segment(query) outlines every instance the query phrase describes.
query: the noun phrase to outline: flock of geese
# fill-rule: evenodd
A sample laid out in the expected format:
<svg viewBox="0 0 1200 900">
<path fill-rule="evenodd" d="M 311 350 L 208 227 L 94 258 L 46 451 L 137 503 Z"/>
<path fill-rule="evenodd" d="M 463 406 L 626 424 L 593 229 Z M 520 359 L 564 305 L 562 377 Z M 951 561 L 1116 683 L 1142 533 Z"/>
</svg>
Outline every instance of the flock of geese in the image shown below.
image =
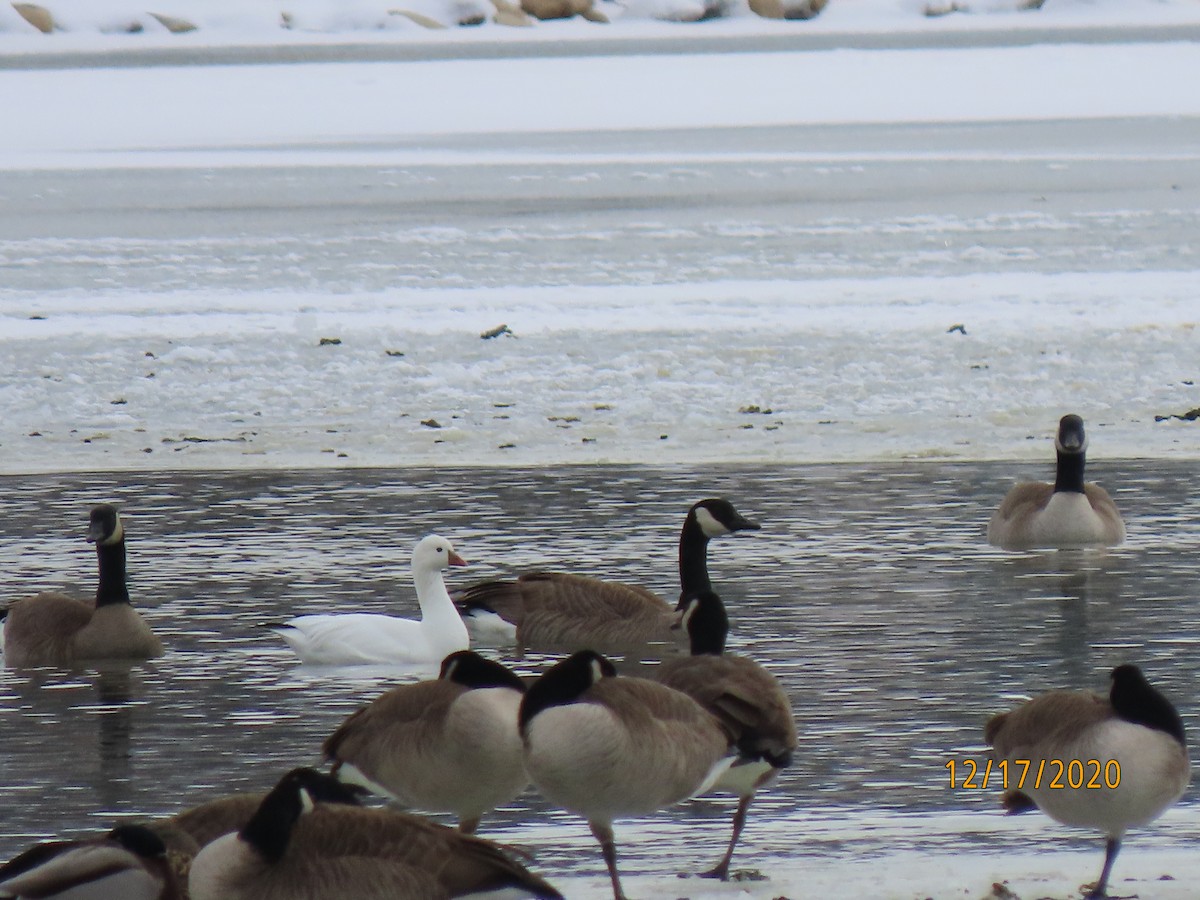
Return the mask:
<svg viewBox="0 0 1200 900">
<path fill-rule="evenodd" d="M 708 876 L 726 879 L 752 800 L 793 762 L 798 734 L 789 699 L 775 676 L 749 657 L 725 652 L 730 620 L 707 572 L 707 544 L 717 536 L 759 528 L 724 499 L 707 499 L 688 510 L 679 542 L 680 598 L 675 605 L 640 587 L 582 576 L 541 572 L 474 585 L 452 599 L 442 579 L 447 567 L 466 565 L 447 539 L 434 535 L 420 540 L 411 556 L 421 620 L 366 614 L 302 615 L 274 628 L 302 660 L 323 663 L 439 663 L 439 677 L 394 687 L 348 717 L 321 745 L 329 774 L 304 767 L 287 772 L 269 792 L 219 798 L 165 819 L 125 825 L 93 838 L 37 844 L 0 868 L 0 897 L 144 900 L 309 900 L 458 897 L 505 889 L 541 899 L 562 896 L 513 849 L 474 835 L 482 818 L 532 785 L 551 803 L 585 818 L 602 851 L 616 900 L 623 900 L 613 825 L 616 819 L 647 814 L 715 789 L 738 797 L 729 843 Z M 1104 868 L 1087 896 L 1102 898 L 1125 831 L 1153 820 L 1182 796 L 1191 778 L 1183 724 L 1173 705 L 1131 664 L 1115 668 L 1107 697 L 1085 691 L 1051 691 L 991 719 L 984 730 L 994 760 L 1117 760 L 1120 785 L 1093 791 L 1028 782 L 1002 797 L 1009 812 L 1038 808 L 1062 823 L 1098 829 L 1107 838 Z M 50 592 L 18 600 L 7 609 L 2 649 L 9 667 L 68 666 L 99 659 L 149 659 L 162 655 L 162 645 L 132 606 L 126 589 L 124 528 L 115 507 L 94 508 L 87 538 L 96 545 L 100 580 L 94 603 Z M 988 541 L 1005 548 L 1106 546 L 1122 542 L 1125 524 L 1107 492 L 1083 481 L 1086 441 L 1082 419 L 1068 414 L 1058 424 L 1056 483 L 1014 486 L 988 524 Z M 566 655 L 531 681 L 469 649 L 470 631 L 497 633 L 525 648 L 559 650 Z M 608 654 L 617 647 L 686 640 L 690 653 L 665 659 L 650 678 L 621 676 Z M 457 816 L 457 830 L 404 811 L 360 805 L 368 792 L 408 808 Z"/>
</svg>

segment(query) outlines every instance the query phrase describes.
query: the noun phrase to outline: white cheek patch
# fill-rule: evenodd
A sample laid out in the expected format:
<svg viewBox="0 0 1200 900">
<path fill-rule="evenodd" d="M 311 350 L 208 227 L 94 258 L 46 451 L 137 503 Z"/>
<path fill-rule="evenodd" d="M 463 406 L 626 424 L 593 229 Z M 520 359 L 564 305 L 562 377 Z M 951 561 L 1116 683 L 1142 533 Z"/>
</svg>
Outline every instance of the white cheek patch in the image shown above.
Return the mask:
<svg viewBox="0 0 1200 900">
<path fill-rule="evenodd" d="M 594 684 L 600 681 L 604 676 L 604 672 L 600 660 L 592 660 L 591 665 L 592 683 Z"/>
<path fill-rule="evenodd" d="M 116 526 L 112 535 L 101 542 L 106 546 L 118 544 L 123 540 L 123 524 L 119 518 L 116 520 Z"/>
<path fill-rule="evenodd" d="M 314 810 L 315 804 L 307 788 L 301 788 L 299 792 L 302 808 L 302 814 L 310 813 Z"/>
<path fill-rule="evenodd" d="M 687 605 L 681 617 L 680 624 L 685 630 L 688 629 L 690 621 L 694 615 L 699 606 L 699 601 L 693 598 Z"/>
<path fill-rule="evenodd" d="M 696 520 L 705 535 L 710 538 L 715 537 L 729 533 L 730 529 L 716 519 L 706 507 L 700 507 L 695 510 Z"/>
</svg>

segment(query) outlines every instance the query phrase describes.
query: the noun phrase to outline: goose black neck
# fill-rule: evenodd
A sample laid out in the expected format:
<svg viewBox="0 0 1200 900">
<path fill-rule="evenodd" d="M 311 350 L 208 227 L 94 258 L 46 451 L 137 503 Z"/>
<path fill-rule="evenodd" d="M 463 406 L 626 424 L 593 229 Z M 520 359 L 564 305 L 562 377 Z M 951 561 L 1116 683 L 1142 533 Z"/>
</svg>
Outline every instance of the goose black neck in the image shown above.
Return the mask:
<svg viewBox="0 0 1200 900">
<path fill-rule="evenodd" d="M 471 689 L 496 688 L 508 688 L 524 693 L 526 686 L 516 674 L 500 663 L 487 659 L 472 651 L 468 650 L 454 653 L 444 658 L 438 678 L 451 681 Z"/>
<path fill-rule="evenodd" d="M 1054 487 L 1055 492 L 1065 492 L 1084 493 L 1084 485 L 1085 453 L 1080 451 L 1066 451 L 1058 450 L 1057 455 L 1056 479 Z"/>
<path fill-rule="evenodd" d="M 97 544 L 99 582 L 96 597 L 97 607 L 109 604 L 130 602 L 126 579 L 126 557 L 125 542 L 121 540 L 114 544 Z"/>
<path fill-rule="evenodd" d="M 679 570 L 682 600 L 712 589 L 707 567 L 707 551 L 709 540 L 694 515 L 688 515 L 680 535 L 679 550 Z"/>
<path fill-rule="evenodd" d="M 687 630 L 690 642 L 690 653 L 694 656 L 723 654 L 728 632 L 728 618 L 723 603 L 715 593 L 710 591 L 702 593 L 691 601 L 685 612 Z"/>
<path fill-rule="evenodd" d="M 539 713 L 556 706 L 564 706 L 573 703 L 601 677 L 611 677 L 617 674 L 612 662 L 592 651 L 580 651 L 548 669 L 526 690 L 520 706 L 519 717 L 520 732 L 524 735 L 529 722 Z"/>
<path fill-rule="evenodd" d="M 1186 748 L 1186 739 L 1181 717 L 1169 700 L 1148 682 L 1137 667 L 1130 665 L 1123 665 L 1114 670 L 1110 701 L 1117 716 L 1126 721 L 1168 734 Z"/>
<path fill-rule="evenodd" d="M 281 784 L 266 796 L 258 808 L 239 834 L 240 839 L 251 846 L 269 863 L 274 864 L 281 860 L 287 849 L 294 828 L 304 808 L 299 786 L 294 783 Z"/>
</svg>

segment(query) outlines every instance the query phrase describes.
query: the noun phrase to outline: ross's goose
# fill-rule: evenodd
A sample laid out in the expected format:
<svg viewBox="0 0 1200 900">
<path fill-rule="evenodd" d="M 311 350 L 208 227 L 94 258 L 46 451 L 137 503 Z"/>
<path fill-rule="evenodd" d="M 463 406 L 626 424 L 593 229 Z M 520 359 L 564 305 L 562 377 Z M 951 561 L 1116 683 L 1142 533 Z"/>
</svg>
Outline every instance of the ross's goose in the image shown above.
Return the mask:
<svg viewBox="0 0 1200 900">
<path fill-rule="evenodd" d="M 466 561 L 455 552 L 450 540 L 431 534 L 418 542 L 412 554 L 412 572 L 422 616 L 419 621 L 382 614 L 356 613 L 301 615 L 273 628 L 305 663 L 324 665 L 437 665 L 449 654 L 469 647 L 469 634 L 445 587 L 442 574 L 449 566 L 467 566 Z"/>
</svg>

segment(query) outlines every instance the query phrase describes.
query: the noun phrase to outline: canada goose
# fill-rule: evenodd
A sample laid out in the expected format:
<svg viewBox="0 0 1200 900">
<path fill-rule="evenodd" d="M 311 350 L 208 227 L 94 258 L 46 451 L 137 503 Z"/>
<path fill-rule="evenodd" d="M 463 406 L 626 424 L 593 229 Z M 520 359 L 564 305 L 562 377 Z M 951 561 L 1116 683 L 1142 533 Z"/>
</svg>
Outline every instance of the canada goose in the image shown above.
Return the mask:
<svg viewBox="0 0 1200 900">
<path fill-rule="evenodd" d="M 54 841 L 35 845 L 0 868 L 0 898 L 61 898 L 73 900 L 176 900 L 180 897 L 179 886 L 166 858 L 166 846 L 152 830 L 139 825 L 122 825 L 103 836 L 69 841 Z"/>
<path fill-rule="evenodd" d="M 721 861 L 704 875 L 726 880 L 730 864 L 755 792 L 772 782 L 781 770 L 790 764 L 797 742 L 796 725 L 788 697 L 775 677 L 758 663 L 746 657 L 724 653 L 729 621 L 719 595 L 706 590 L 687 601 L 682 620 L 689 636 L 691 655 L 663 663 L 655 677 L 659 682 L 689 695 L 724 724 L 736 743 L 738 758 L 713 787 L 739 796 L 730 843 Z"/>
<path fill-rule="evenodd" d="M 99 579 L 95 602 L 90 603 L 56 592 L 44 592 L 15 601 L 9 608 L 4 628 L 4 659 L 9 667 L 63 666 L 87 660 L 118 659 L 139 660 L 160 657 L 163 653 L 162 644 L 130 602 L 126 581 L 126 555 L 123 524 L 114 505 L 102 504 L 91 509 L 87 540 L 96 544 Z"/>
<path fill-rule="evenodd" d="M 475 629 L 494 628 L 523 648 L 570 650 L 601 647 L 615 650 L 653 641 L 674 642 L 679 638 L 677 607 L 641 586 L 573 574 L 537 572 L 520 575 L 516 580 L 495 580 L 474 584 L 459 595 L 459 605 Z M 679 538 L 679 571 L 682 597 L 711 587 L 707 566 L 707 547 L 711 538 L 743 530 L 757 530 L 760 526 L 742 516 L 727 499 L 707 499 L 694 504 L 687 513 Z"/>
<path fill-rule="evenodd" d="M 466 561 L 456 553 L 450 541 L 437 535 L 430 535 L 418 542 L 413 552 L 411 566 L 422 617 L 419 621 L 380 614 L 361 613 L 302 615 L 273 628 L 305 663 L 333 665 L 384 664 L 437 664 L 448 654 L 469 647 L 468 632 L 445 587 L 442 572 L 450 566 L 467 566 Z"/>
<path fill-rule="evenodd" d="M 652 681 L 617 676 L 612 662 L 593 651 L 583 650 L 547 669 L 529 688 L 521 705 L 519 721 L 525 748 L 526 767 L 535 785 L 549 801 L 586 818 L 602 850 L 616 900 L 624 900 L 618 873 L 612 823 L 617 816 L 649 814 L 706 790 L 733 760 L 729 753 L 730 737 L 719 721 L 687 695 Z"/>
<path fill-rule="evenodd" d="M 512 887 L 542 899 L 562 897 L 548 883 L 505 854 L 495 844 L 404 813 L 332 803 L 314 804 L 307 783 L 294 770 L 283 777 L 239 832 L 222 836 L 202 849 L 192 863 L 188 884 L 192 900 L 435 900 Z M 309 786 L 313 777 L 337 781 L 306 769 Z"/>
<path fill-rule="evenodd" d="M 1105 897 L 1107 881 L 1127 829 L 1150 823 L 1182 796 L 1190 780 L 1190 764 L 1182 722 L 1172 704 L 1147 681 L 1138 667 L 1126 663 L 1112 670 L 1109 698 L 1086 691 L 1054 691 L 1036 697 L 1011 712 L 996 715 L 986 724 L 985 739 L 994 749 L 993 758 L 1005 762 L 1010 789 L 1004 804 L 1012 811 L 1020 811 L 1031 803 L 1061 823 L 1101 830 L 1107 837 L 1105 862 L 1098 882 L 1087 892 L 1089 897 Z"/>
<path fill-rule="evenodd" d="M 162 838 L 170 849 L 194 855 L 200 849 L 223 835 L 242 830 L 269 793 L 264 791 L 249 791 L 214 798 L 181 811 L 168 818 L 152 820 L 145 824 Z M 364 788 L 344 783 L 308 768 L 297 768 L 290 774 L 305 789 L 314 802 L 358 805 L 359 797 L 366 792 Z"/>
<path fill-rule="evenodd" d="M 326 758 L 333 760 L 333 774 L 416 809 L 457 814 L 462 832 L 474 833 L 481 816 L 518 795 L 528 784 L 516 719 L 525 687 L 522 681 L 504 666 L 472 651 L 459 651 L 445 658 L 438 678 L 393 688 L 350 716 L 322 745 Z"/>
<path fill-rule="evenodd" d="M 1106 491 L 1095 484 L 1084 482 L 1085 457 L 1087 444 L 1083 421 L 1077 414 L 1062 416 L 1056 438 L 1057 469 L 1055 483 L 1031 482 L 1019 483 L 1010 490 L 988 524 L 988 542 L 1012 550 L 1036 548 L 1070 548 L 1119 545 L 1125 540 L 1126 530 L 1120 512 Z"/>
</svg>

